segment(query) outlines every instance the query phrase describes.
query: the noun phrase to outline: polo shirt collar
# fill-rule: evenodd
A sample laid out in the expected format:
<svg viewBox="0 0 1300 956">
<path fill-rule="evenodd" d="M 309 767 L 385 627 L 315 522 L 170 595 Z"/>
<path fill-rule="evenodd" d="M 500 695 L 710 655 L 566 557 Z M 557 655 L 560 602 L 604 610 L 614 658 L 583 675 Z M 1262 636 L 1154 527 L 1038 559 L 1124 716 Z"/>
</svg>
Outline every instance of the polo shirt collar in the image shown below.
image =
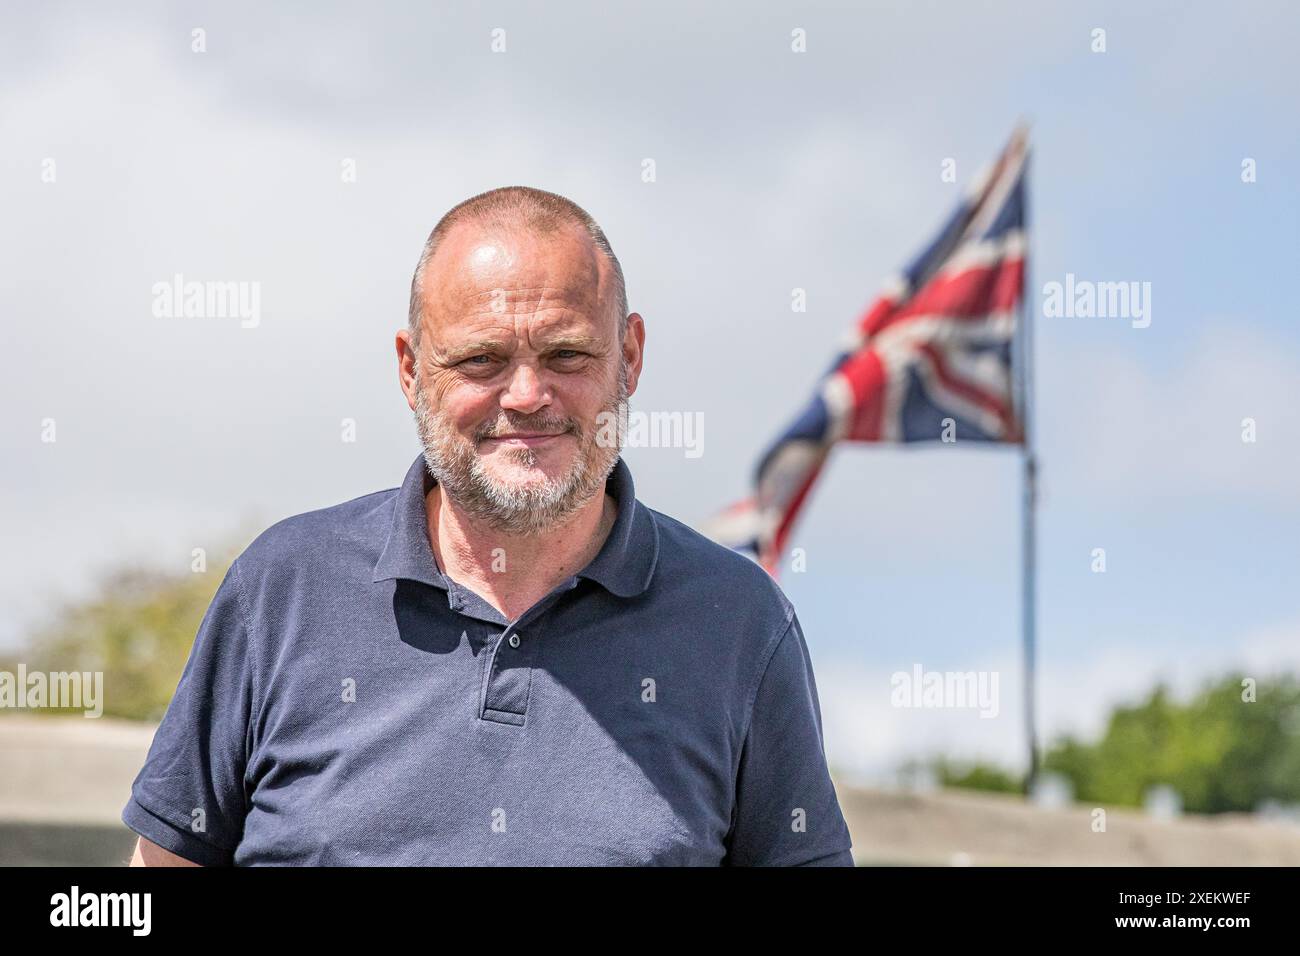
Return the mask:
<svg viewBox="0 0 1300 956">
<path fill-rule="evenodd" d="M 658 534 L 653 518 L 646 507 L 636 500 L 634 482 L 629 468 L 620 455 L 606 481 L 606 492 L 614 496 L 617 503 L 617 519 L 598 555 L 575 576 L 590 579 L 619 597 L 631 597 L 641 594 L 649 585 L 657 562 Z M 393 515 L 386 542 L 374 567 L 373 582 L 399 578 L 418 581 L 444 589 L 450 584 L 436 564 L 429 540 L 425 497 L 436 481 L 429 471 L 422 452 L 411 465 L 395 497 Z"/>
</svg>

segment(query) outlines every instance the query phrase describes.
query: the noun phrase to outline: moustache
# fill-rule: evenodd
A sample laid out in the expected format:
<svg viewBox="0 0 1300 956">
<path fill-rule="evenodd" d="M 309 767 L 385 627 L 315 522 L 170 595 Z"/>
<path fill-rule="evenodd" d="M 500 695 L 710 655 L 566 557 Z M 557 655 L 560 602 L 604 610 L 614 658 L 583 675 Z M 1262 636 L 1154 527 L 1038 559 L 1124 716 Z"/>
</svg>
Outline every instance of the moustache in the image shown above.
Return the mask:
<svg viewBox="0 0 1300 956">
<path fill-rule="evenodd" d="M 580 436 L 580 429 L 577 422 L 572 419 L 563 418 L 559 419 L 525 419 L 501 423 L 495 422 L 484 424 L 475 431 L 475 442 L 497 437 L 502 433 L 513 432 L 573 433 Z"/>
</svg>

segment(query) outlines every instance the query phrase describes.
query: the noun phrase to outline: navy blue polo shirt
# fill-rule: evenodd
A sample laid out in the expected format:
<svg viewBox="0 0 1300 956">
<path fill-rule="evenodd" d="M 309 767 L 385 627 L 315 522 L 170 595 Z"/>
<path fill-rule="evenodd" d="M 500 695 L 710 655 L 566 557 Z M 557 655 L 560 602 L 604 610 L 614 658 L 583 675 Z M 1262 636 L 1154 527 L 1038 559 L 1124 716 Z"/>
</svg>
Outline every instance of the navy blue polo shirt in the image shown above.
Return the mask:
<svg viewBox="0 0 1300 956">
<path fill-rule="evenodd" d="M 433 480 L 419 455 L 399 487 L 286 519 L 265 530 L 231 565 L 203 619 L 186 666 L 121 816 L 130 829 L 172 852 L 202 864 L 523 865 L 851 865 L 850 839 L 824 759 L 819 702 L 805 639 L 791 604 L 761 567 L 636 500 L 631 472 L 620 457 L 605 486 L 619 508 L 610 536 L 591 563 L 513 621 L 440 571 L 430 548 L 425 501 Z"/>
</svg>

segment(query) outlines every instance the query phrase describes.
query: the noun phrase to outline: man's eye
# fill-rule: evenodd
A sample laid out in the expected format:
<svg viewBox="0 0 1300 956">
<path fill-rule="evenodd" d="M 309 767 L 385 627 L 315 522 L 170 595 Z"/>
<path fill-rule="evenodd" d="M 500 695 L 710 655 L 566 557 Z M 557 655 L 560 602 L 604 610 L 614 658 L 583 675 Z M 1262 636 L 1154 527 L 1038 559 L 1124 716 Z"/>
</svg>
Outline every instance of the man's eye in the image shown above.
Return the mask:
<svg viewBox="0 0 1300 956">
<path fill-rule="evenodd" d="M 583 353 L 573 349 L 560 349 L 555 354 L 558 359 L 571 359 L 579 356 Z"/>
<path fill-rule="evenodd" d="M 461 364 L 473 364 L 481 366 L 490 364 L 491 360 L 491 357 L 485 354 L 481 354 L 470 357 Z"/>
</svg>

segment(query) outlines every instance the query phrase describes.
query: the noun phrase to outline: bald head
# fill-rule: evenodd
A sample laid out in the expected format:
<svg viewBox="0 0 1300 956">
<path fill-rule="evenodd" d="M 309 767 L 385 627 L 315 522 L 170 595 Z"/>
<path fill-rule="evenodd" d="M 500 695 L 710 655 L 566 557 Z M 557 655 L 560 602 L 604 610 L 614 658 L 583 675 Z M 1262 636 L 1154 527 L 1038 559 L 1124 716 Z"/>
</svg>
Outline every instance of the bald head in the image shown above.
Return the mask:
<svg viewBox="0 0 1300 956">
<path fill-rule="evenodd" d="M 412 279 L 408 321 L 412 345 L 418 352 L 423 324 L 427 274 L 437 253 L 453 230 L 472 231 L 479 235 L 525 235 L 539 240 L 568 238 L 576 229 L 606 263 L 608 278 L 606 289 L 601 290 L 615 316 L 620 342 L 626 330 L 628 303 L 621 265 L 601 228 L 587 212 L 567 198 L 547 191 L 521 186 L 510 186 L 487 191 L 459 203 L 443 216 L 426 241 Z"/>
</svg>

